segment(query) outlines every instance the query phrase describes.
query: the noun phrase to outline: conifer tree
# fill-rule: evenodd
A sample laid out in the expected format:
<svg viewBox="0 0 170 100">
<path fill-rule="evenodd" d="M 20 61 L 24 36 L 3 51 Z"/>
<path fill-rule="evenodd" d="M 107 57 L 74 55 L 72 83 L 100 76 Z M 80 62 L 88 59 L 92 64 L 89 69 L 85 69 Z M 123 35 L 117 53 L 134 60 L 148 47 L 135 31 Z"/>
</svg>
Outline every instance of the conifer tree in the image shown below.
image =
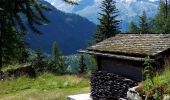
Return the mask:
<svg viewBox="0 0 170 100">
<path fill-rule="evenodd" d="M 44 25 L 42 24 L 47 23 L 50 21 L 44 16 L 43 11 L 44 10 L 50 10 L 48 7 L 42 4 L 36 0 L 0 0 L 0 37 L 1 41 L 0 41 L 2 45 L 1 46 L 1 54 L 2 58 L 0 62 L 1 63 L 0 66 L 1 68 L 3 63 L 9 63 L 9 61 L 18 60 L 18 54 L 22 53 L 18 51 L 23 51 L 25 48 L 25 44 L 23 41 L 23 36 L 25 35 L 26 31 L 26 24 L 24 24 L 23 19 L 24 18 L 24 21 L 26 19 L 31 30 L 35 32 L 36 33 L 42 33 L 34 26 L 37 25 Z M 70 4 L 78 4 L 69 0 L 62 0 Z M 24 15 L 25 17 L 23 17 Z"/>
<path fill-rule="evenodd" d="M 52 56 L 51 54 L 52 58 L 52 61 L 57 62 L 57 60 L 58 60 L 60 55 L 59 52 L 56 42 L 53 42 L 52 47 Z"/>
<path fill-rule="evenodd" d="M 48 69 L 54 72 L 63 73 L 64 71 L 65 62 L 64 58 L 58 48 L 56 42 L 53 42 L 52 47 L 52 52 L 51 56 L 50 69 Z"/>
<path fill-rule="evenodd" d="M 141 16 L 139 16 L 139 33 L 144 34 L 146 34 L 150 32 L 148 20 L 146 15 L 145 10 Z"/>
<path fill-rule="evenodd" d="M 170 1 L 169 0 L 165 0 L 164 4 L 165 12 L 164 17 L 165 15 L 165 23 L 164 32 L 162 33 L 169 34 L 170 34 Z"/>
<path fill-rule="evenodd" d="M 164 13 L 166 19 L 168 16 L 168 1 L 170 0 L 164 0 L 163 4 L 164 6 Z"/>
<path fill-rule="evenodd" d="M 60 55 L 59 60 L 58 73 L 62 74 L 65 73 L 66 68 L 65 59 L 63 55 Z"/>
<path fill-rule="evenodd" d="M 158 33 L 170 33 L 170 27 L 169 29 L 170 25 L 170 3 L 167 3 L 167 1 L 163 2 L 165 1 L 160 0 L 160 3 L 158 13 L 156 16 L 153 20 L 153 27 L 152 28 L 153 32 Z"/>
<path fill-rule="evenodd" d="M 25 31 L 26 29 L 22 19 L 25 14 L 26 17 L 28 22 L 31 29 L 36 32 L 39 33 L 39 31 L 35 28 L 33 24 L 37 24 L 38 25 L 42 23 L 48 21 L 42 13 L 42 10 L 40 10 L 44 7 L 37 2 L 38 1 L 30 0 L 0 0 L 0 7 L 1 11 L 0 15 L 2 18 L 0 19 L 1 25 L 0 24 L 1 32 L 1 47 L 2 61 L 1 61 L 3 64 L 6 63 L 14 62 L 20 59 L 21 59 L 22 55 L 21 55 L 25 50 L 25 44 L 23 40 L 23 36 L 25 35 Z"/>
<path fill-rule="evenodd" d="M 59 63 L 59 56 L 60 56 L 58 48 L 56 42 L 53 42 L 52 44 L 52 48 L 51 51 L 52 49 L 51 54 L 51 58 L 49 70 L 55 72 L 57 72 L 58 67 Z"/>
<path fill-rule="evenodd" d="M 36 50 L 36 54 L 35 58 L 32 59 L 32 64 L 36 72 L 39 73 L 47 70 L 47 60 L 45 56 L 40 49 L 38 49 Z"/>
<path fill-rule="evenodd" d="M 128 32 L 131 33 L 137 33 L 138 32 L 138 28 L 132 20 L 131 23 L 130 23 Z"/>
<path fill-rule="evenodd" d="M 79 65 L 80 69 L 80 73 L 84 73 L 86 69 L 86 65 L 84 61 L 84 57 L 82 53 L 80 56 Z"/>
<path fill-rule="evenodd" d="M 95 33 L 94 34 L 95 40 L 96 38 L 96 43 L 103 41 L 103 40 L 116 35 L 116 34 L 120 33 L 119 26 L 120 20 L 117 19 L 118 14 L 118 10 L 116 8 L 115 4 L 116 2 L 112 0 L 105 0 L 102 2 L 101 13 L 99 13 L 101 16 L 101 18 L 99 18 L 100 23 L 97 27 L 97 29 Z"/>
</svg>

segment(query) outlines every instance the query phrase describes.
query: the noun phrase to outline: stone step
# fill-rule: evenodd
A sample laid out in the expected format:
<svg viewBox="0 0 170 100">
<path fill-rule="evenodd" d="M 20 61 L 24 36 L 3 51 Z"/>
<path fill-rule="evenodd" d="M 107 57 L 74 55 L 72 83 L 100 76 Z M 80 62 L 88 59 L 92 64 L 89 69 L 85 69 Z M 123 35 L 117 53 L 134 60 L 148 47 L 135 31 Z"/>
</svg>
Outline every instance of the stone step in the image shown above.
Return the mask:
<svg viewBox="0 0 170 100">
<path fill-rule="evenodd" d="M 90 93 L 86 93 L 88 94 L 81 94 L 75 95 L 71 95 L 67 97 L 67 100 L 92 100 L 91 96 L 90 98 Z"/>
</svg>

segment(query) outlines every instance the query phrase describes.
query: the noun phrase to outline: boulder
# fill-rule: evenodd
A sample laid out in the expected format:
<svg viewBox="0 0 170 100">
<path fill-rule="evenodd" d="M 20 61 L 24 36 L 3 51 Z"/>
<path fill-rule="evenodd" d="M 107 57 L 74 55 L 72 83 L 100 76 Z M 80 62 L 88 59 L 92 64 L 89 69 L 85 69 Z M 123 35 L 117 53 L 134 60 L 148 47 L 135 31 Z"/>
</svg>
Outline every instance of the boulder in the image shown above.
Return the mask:
<svg viewBox="0 0 170 100">
<path fill-rule="evenodd" d="M 164 95 L 163 100 L 170 100 L 170 95 Z"/>
<path fill-rule="evenodd" d="M 142 96 L 141 98 L 139 94 L 136 90 L 138 87 L 137 85 L 136 87 L 130 88 L 127 93 L 127 98 L 130 100 L 142 100 Z"/>
</svg>

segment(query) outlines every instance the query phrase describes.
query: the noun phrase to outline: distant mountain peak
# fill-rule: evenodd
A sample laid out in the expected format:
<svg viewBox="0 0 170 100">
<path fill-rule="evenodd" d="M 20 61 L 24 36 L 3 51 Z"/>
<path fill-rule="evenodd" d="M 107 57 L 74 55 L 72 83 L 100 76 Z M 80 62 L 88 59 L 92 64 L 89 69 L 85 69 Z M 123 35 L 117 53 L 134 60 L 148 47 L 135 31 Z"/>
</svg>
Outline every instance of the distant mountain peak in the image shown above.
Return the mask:
<svg viewBox="0 0 170 100">
<path fill-rule="evenodd" d="M 127 30 L 128 25 L 130 20 L 136 20 L 140 14 L 145 10 L 148 17 L 152 17 L 156 15 L 159 3 L 159 0 L 114 0 L 116 1 L 116 5 L 118 9 L 120 12 L 120 17 L 122 21 L 122 25 L 121 26 L 124 31 Z M 102 11 L 100 9 L 100 8 L 102 0 L 80 0 L 79 5 L 77 6 L 71 6 L 59 0 L 47 0 L 45 1 L 52 2 L 56 2 L 52 4 L 56 7 L 56 8 L 66 12 L 69 12 L 79 14 L 81 16 L 85 17 L 91 21 L 97 24 L 99 23 L 98 19 L 97 19 L 99 16 L 98 12 Z"/>
</svg>

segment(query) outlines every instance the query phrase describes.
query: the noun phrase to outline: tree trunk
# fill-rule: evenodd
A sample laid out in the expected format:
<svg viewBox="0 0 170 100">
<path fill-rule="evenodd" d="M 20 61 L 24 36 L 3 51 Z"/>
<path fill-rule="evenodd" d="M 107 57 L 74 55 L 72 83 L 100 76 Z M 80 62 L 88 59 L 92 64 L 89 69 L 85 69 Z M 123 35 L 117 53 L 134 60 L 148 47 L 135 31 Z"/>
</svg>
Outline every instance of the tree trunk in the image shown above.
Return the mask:
<svg viewBox="0 0 170 100">
<path fill-rule="evenodd" d="M 0 71 L 2 67 L 2 36 L 4 24 L 3 26 L 4 23 L 3 22 L 4 17 L 3 14 L 3 10 L 0 9 L 0 16 L 1 14 L 0 21 L 0 55 L 1 59 L 0 60 Z"/>
</svg>

